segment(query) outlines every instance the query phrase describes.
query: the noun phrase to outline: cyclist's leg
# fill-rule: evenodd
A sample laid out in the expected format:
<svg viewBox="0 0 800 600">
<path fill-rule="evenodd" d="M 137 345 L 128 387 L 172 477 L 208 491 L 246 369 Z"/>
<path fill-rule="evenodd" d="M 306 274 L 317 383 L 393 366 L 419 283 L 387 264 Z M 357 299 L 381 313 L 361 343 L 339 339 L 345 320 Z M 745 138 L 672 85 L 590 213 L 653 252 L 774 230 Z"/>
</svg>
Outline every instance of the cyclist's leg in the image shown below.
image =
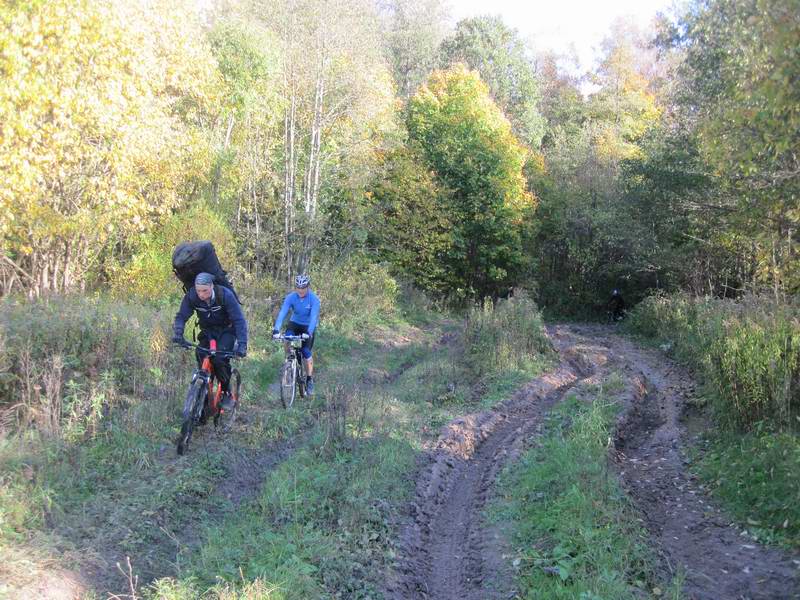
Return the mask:
<svg viewBox="0 0 800 600">
<path fill-rule="evenodd" d="M 230 357 L 213 357 L 213 362 L 215 373 L 221 385 L 223 392 L 227 392 L 229 388 L 231 373 Z M 234 331 L 225 330 L 216 335 L 217 345 L 217 349 L 223 351 L 232 351 L 234 347 L 236 339 Z"/>
<path fill-rule="evenodd" d="M 301 348 L 301 352 L 303 356 L 306 370 L 306 373 L 309 378 L 313 377 L 313 359 L 312 350 L 314 342 L 314 334 L 309 339 L 304 341 Z"/>
<path fill-rule="evenodd" d="M 205 348 L 209 348 L 209 337 L 206 331 L 200 331 L 197 340 L 198 345 Z M 196 348 L 195 353 L 198 369 L 201 368 L 203 360 L 206 355 Z"/>
</svg>

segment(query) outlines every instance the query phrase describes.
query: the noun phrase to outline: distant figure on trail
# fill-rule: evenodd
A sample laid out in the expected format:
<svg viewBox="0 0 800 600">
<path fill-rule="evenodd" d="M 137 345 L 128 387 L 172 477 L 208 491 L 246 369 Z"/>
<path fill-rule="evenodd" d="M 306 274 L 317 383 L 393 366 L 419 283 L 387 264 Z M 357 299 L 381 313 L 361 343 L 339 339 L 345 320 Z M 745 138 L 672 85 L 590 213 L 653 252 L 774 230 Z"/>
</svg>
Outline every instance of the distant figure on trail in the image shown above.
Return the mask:
<svg viewBox="0 0 800 600">
<path fill-rule="evenodd" d="M 232 351 L 238 356 L 243 358 L 247 354 L 248 325 L 236 295 L 231 289 L 222 285 L 214 285 L 214 276 L 202 271 L 195 277 L 194 286 L 188 289 L 182 301 L 173 326 L 173 343 L 183 346 L 187 343 L 184 337 L 185 324 L 193 312 L 197 313 L 200 329 L 198 344 L 203 347 L 208 348 L 212 339 L 216 340 L 218 350 Z M 220 382 L 222 391 L 221 406 L 223 410 L 232 410 L 233 401 L 229 393 L 229 386 L 231 374 L 230 358 L 211 356 L 214 371 Z M 197 349 L 196 356 L 199 368 L 205 355 Z"/>
<path fill-rule="evenodd" d="M 319 298 L 310 289 L 310 279 L 307 274 L 296 275 L 295 282 L 295 290 L 286 296 L 273 328 L 273 338 L 278 338 L 280 334 L 280 329 L 289 312 L 293 312 L 285 331 L 286 335 L 292 335 L 299 336 L 306 333 L 310 338 L 303 341 L 301 350 L 307 372 L 306 389 L 308 394 L 313 394 L 314 389 L 313 378 L 313 365 L 312 350 L 314 342 L 314 333 L 318 323 L 320 308 Z M 286 347 L 286 354 L 290 352 L 287 342 Z"/>
<path fill-rule="evenodd" d="M 614 289 L 611 297 L 607 304 L 607 309 L 614 321 L 618 321 L 624 319 L 625 309 L 625 303 L 618 289 Z"/>
</svg>

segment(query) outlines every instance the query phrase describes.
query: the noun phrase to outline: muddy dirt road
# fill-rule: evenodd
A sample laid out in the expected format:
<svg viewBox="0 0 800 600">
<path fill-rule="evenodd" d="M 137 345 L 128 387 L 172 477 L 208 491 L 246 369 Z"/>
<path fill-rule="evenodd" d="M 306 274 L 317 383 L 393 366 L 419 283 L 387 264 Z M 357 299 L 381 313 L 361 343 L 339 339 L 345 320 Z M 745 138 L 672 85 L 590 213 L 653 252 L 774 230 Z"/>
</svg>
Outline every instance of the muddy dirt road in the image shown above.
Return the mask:
<svg viewBox="0 0 800 600">
<path fill-rule="evenodd" d="M 691 378 L 662 356 L 639 348 L 602 327 L 555 326 L 549 332 L 561 359 L 558 368 L 530 383 L 496 409 L 458 418 L 443 428 L 436 444 L 427 451 L 419 466 L 415 497 L 408 507 L 400 533 L 398 561 L 386 589 L 387 599 L 484 600 L 515 598 L 512 574 L 495 531 L 482 518 L 498 472 L 540 430 L 544 415 L 576 385 L 596 382 L 613 370 L 622 374 L 627 387 L 626 408 L 619 422 L 614 457 L 621 481 L 641 513 L 661 555 L 664 580 L 668 581 L 679 568 L 685 575 L 684 593 L 687 599 L 777 599 L 800 598 L 800 557 L 758 545 L 742 535 L 717 509 L 687 472 L 683 453 L 687 442 L 680 420 L 686 398 L 694 390 Z"/>
</svg>

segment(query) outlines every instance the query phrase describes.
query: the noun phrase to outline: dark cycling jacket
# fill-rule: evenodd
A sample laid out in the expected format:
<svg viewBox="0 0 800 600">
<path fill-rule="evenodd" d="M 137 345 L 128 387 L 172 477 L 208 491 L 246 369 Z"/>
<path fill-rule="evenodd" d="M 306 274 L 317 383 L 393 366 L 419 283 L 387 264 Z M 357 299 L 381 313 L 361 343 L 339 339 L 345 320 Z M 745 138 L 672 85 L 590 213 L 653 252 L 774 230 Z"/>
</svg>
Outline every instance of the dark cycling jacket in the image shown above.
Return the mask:
<svg viewBox="0 0 800 600">
<path fill-rule="evenodd" d="M 194 287 L 190 288 L 183 298 L 179 311 L 176 315 L 173 328 L 176 337 L 183 337 L 186 322 L 194 311 L 197 315 L 201 331 L 234 329 L 239 345 L 246 345 L 248 338 L 248 326 L 238 300 L 233 292 L 224 286 L 214 286 L 215 296 L 210 305 L 200 300 Z M 218 295 L 223 295 L 222 300 Z"/>
</svg>

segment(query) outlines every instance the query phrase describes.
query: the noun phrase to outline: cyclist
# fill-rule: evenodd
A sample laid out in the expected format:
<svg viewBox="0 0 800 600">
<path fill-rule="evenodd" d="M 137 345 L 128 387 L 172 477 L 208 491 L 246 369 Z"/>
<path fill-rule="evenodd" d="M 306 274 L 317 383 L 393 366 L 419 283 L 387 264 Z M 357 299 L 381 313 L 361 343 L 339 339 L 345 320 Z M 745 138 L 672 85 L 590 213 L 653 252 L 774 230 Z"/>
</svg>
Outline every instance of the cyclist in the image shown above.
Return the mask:
<svg viewBox="0 0 800 600">
<path fill-rule="evenodd" d="M 318 323 L 320 308 L 319 298 L 309 289 L 310 279 L 307 274 L 296 275 L 295 282 L 295 290 L 286 296 L 273 328 L 273 337 L 277 339 L 280 335 L 280 327 L 291 309 L 292 315 L 285 332 L 288 335 L 298 335 L 307 334 L 308 338 L 302 342 L 301 351 L 306 369 L 306 389 L 308 394 L 312 394 L 314 390 L 313 377 L 313 365 L 312 350 L 314 342 L 314 333 Z M 288 342 L 285 346 L 287 354 L 290 352 Z"/>
<path fill-rule="evenodd" d="M 610 312 L 613 319 L 617 321 L 622 319 L 624 317 L 625 307 L 625 303 L 618 289 L 614 289 L 611 298 L 607 304 L 607 308 Z"/>
<path fill-rule="evenodd" d="M 214 276 L 208 273 L 202 272 L 196 276 L 193 287 L 188 290 L 183 299 L 173 325 L 173 343 L 186 347 L 188 345 L 184 337 L 185 324 L 194 310 L 197 315 L 200 328 L 198 339 L 199 346 L 208 348 L 211 340 L 216 340 L 218 350 L 227 351 L 234 351 L 235 355 L 243 358 L 247 354 L 248 326 L 235 292 L 221 285 L 214 285 Z M 222 390 L 221 406 L 223 410 L 232 410 L 233 402 L 229 392 L 231 369 L 229 357 L 212 356 L 211 360 Z M 199 348 L 195 351 L 198 367 L 202 364 L 204 354 Z"/>
</svg>

